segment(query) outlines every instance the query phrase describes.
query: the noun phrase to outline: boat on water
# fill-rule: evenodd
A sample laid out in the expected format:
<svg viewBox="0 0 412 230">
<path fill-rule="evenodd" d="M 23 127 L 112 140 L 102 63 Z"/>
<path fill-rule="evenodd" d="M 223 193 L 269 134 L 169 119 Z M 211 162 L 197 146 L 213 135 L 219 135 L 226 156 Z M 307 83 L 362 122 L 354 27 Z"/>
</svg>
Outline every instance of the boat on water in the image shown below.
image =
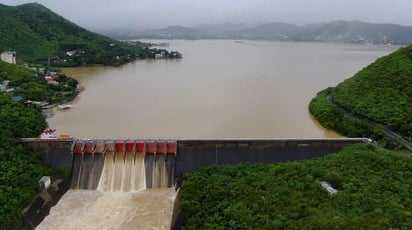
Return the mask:
<svg viewBox="0 0 412 230">
<path fill-rule="evenodd" d="M 46 129 L 46 131 L 45 129 L 41 135 L 40 134 L 40 139 L 58 139 L 58 135 L 57 134 L 56 129 Z"/>
<path fill-rule="evenodd" d="M 71 105 L 65 104 L 60 104 L 59 106 L 58 104 L 58 109 L 63 110 L 70 109 L 73 107 Z"/>
<path fill-rule="evenodd" d="M 52 108 L 56 106 L 56 104 L 43 103 L 45 104 L 41 104 L 41 108 L 44 109 L 48 109 Z"/>
<path fill-rule="evenodd" d="M 79 84 L 77 84 L 76 89 L 75 88 L 76 92 L 80 92 L 84 90 L 85 88 L 85 87 Z"/>
</svg>

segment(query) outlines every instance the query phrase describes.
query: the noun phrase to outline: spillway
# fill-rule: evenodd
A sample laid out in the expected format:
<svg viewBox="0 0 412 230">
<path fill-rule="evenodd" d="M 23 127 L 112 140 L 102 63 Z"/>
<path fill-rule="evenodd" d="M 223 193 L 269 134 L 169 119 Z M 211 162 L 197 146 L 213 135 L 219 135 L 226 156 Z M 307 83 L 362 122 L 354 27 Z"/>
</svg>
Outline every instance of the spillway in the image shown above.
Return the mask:
<svg viewBox="0 0 412 230">
<path fill-rule="evenodd" d="M 71 189 L 96 189 L 103 192 L 130 192 L 156 188 L 169 188 L 174 185 L 176 146 L 175 142 L 171 141 L 145 141 L 123 140 L 93 141 L 90 140 L 86 141 L 76 141 L 73 145 L 72 154 L 73 152 L 72 174 Z"/>
<path fill-rule="evenodd" d="M 71 188 L 50 211 L 50 213 L 36 229 L 170 229 L 174 203 L 177 194 L 174 188 L 175 163 L 176 151 L 176 142 L 172 141 L 116 140 L 82 140 L 73 142 L 72 149 L 73 158 L 72 165 L 72 171 Z"/>
</svg>

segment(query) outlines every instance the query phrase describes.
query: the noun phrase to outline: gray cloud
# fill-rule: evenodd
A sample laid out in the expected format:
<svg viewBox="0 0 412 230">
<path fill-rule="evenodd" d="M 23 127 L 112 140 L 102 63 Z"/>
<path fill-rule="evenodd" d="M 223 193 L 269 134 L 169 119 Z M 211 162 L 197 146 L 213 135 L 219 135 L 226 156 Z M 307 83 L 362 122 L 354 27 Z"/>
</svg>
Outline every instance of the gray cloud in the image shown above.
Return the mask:
<svg viewBox="0 0 412 230">
<path fill-rule="evenodd" d="M 135 29 L 152 27 L 152 28 L 178 24 L 188 26 L 206 23 L 221 23 L 225 22 L 244 23 L 287 22 L 298 24 L 325 22 L 335 20 L 359 20 L 377 23 L 393 23 L 412 26 L 412 18 L 409 14 L 412 10 L 412 1 L 408 0 L 288 0 L 110 0 L 38 0 L 37 2 L 47 7 L 73 22 L 90 29 L 98 29 L 118 27 L 131 28 Z M 30 2 L 26 0 L 0 0 L 0 4 L 15 5 Z"/>
</svg>

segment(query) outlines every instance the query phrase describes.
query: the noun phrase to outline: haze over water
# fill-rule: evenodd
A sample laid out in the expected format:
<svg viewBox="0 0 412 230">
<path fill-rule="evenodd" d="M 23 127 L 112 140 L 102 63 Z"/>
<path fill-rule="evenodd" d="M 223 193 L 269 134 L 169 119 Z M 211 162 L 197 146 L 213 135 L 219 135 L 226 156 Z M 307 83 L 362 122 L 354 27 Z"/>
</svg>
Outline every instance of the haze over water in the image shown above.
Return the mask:
<svg viewBox="0 0 412 230">
<path fill-rule="evenodd" d="M 68 68 L 63 71 L 81 82 L 87 88 L 75 102 L 72 109 L 68 111 L 56 111 L 56 115 L 48 120 L 50 127 L 57 128 L 59 134 L 69 134 L 78 138 L 237 138 L 285 138 L 289 137 L 306 138 L 337 137 L 335 133 L 324 130 L 312 119 L 308 111 L 308 104 L 318 91 L 330 86 L 334 86 L 345 79 L 350 77 L 377 58 L 390 53 L 399 47 L 383 46 L 314 43 L 247 41 L 240 43 L 228 40 L 200 40 L 194 41 L 172 40 L 167 50 L 177 50 L 183 54 L 183 60 L 141 60 L 119 67 Z"/>
</svg>

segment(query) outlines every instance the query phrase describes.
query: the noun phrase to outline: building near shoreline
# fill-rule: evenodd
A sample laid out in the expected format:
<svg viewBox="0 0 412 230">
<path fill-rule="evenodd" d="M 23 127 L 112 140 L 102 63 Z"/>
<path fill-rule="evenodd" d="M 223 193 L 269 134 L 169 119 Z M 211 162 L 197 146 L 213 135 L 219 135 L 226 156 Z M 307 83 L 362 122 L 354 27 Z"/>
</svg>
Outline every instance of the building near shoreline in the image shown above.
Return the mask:
<svg viewBox="0 0 412 230">
<path fill-rule="evenodd" d="M 1 61 L 2 61 L 12 64 L 17 64 L 16 57 L 16 52 L 10 51 L 6 51 L 0 54 Z"/>
</svg>

